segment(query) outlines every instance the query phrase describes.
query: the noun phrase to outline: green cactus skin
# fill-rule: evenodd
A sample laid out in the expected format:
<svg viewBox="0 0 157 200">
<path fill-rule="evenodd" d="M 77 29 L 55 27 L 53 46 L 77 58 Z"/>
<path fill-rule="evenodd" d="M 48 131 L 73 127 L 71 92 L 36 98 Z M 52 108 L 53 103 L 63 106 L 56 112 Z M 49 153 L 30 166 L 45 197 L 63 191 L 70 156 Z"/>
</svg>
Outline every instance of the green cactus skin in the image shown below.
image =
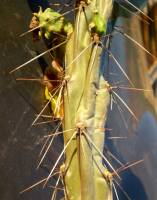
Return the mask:
<svg viewBox="0 0 157 200">
<path fill-rule="evenodd" d="M 104 132 L 102 129 L 105 123 L 110 96 L 106 87 L 105 89 L 105 81 L 103 77 L 103 70 L 100 65 L 102 48 L 97 44 L 92 43 L 92 32 L 89 32 L 87 25 L 87 20 L 90 24 L 94 23 L 94 30 L 100 37 L 106 30 L 106 23 L 112 8 L 112 1 L 106 0 L 94 0 L 84 7 L 87 18 L 86 20 L 83 11 L 80 11 L 77 17 L 75 27 L 79 27 L 79 29 L 75 29 L 68 42 L 66 48 L 66 67 L 65 76 L 70 77 L 67 83 L 67 86 L 64 90 L 64 130 L 68 130 L 73 128 L 77 128 L 74 130 L 64 134 L 64 143 L 66 144 L 69 140 L 74 132 L 77 131 L 77 134 L 66 150 L 65 171 L 65 181 L 68 200 L 100 200 L 98 199 L 112 200 L 112 194 L 110 185 L 105 178 L 102 173 L 105 169 L 102 163 L 102 158 L 90 142 L 88 137 L 90 137 L 93 142 L 101 152 L 103 152 L 104 138 Z M 79 54 L 81 56 L 73 62 L 73 61 Z M 96 9 L 98 14 L 94 14 Z M 81 54 L 82 50 L 85 53 Z"/>
</svg>

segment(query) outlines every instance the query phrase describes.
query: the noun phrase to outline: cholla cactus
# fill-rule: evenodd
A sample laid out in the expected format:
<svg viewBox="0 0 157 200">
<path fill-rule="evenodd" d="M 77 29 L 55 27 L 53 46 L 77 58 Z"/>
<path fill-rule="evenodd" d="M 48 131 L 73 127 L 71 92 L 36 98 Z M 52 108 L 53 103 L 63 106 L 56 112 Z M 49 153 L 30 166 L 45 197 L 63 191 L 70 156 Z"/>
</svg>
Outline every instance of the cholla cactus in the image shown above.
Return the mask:
<svg viewBox="0 0 157 200">
<path fill-rule="evenodd" d="M 112 199 L 112 195 L 110 182 L 106 175 L 105 171 L 108 170 L 103 165 L 103 159 L 107 160 L 103 155 L 104 137 L 105 139 L 104 128 L 107 115 L 107 111 L 110 100 L 110 95 L 107 87 L 107 83 L 104 79 L 104 67 L 101 63 L 102 43 L 102 37 L 105 36 L 107 22 L 112 9 L 112 1 L 104 0 L 94 1 L 77 1 L 77 12 L 76 21 L 73 28 L 72 24 L 66 21 L 62 15 L 49 8 L 42 12 L 41 7 L 39 12 L 34 14 L 38 22 L 39 32 L 38 30 L 39 37 L 43 37 L 49 40 L 53 38 L 53 34 L 61 34 L 67 37 L 67 40 L 65 48 L 65 55 L 61 58 L 66 61 L 60 63 L 65 64 L 64 72 L 62 76 L 60 88 L 59 92 L 48 90 L 48 86 L 46 86 L 46 98 L 52 103 L 52 109 L 54 113 L 54 117 L 60 117 L 63 123 L 64 148 L 59 158 L 52 169 L 47 179 L 48 180 L 54 171 L 63 153 L 65 153 L 65 163 L 62 165 L 61 170 L 62 177 L 65 188 L 65 199 L 77 200 L 81 199 L 92 200 L 105 199 L 110 200 Z M 63 102 L 63 116 L 59 115 L 59 110 L 55 116 L 55 114 L 57 109 L 62 107 L 62 100 Z M 58 59 L 57 54 L 55 54 L 53 62 Z"/>
<path fill-rule="evenodd" d="M 30 28 L 37 31 L 37 36 L 47 41 L 51 41 L 54 46 L 49 51 L 53 58 L 52 65 L 44 72 L 45 94 L 46 98 L 51 105 L 54 118 L 58 118 L 62 124 L 64 142 L 64 146 L 63 150 L 59 156 L 46 180 L 46 184 L 60 161 L 62 156 L 65 154 L 65 160 L 60 169 L 59 177 L 56 186 L 61 178 L 64 188 L 65 200 L 112 200 L 112 174 L 110 170 L 119 177 L 117 173 L 103 154 L 105 138 L 105 133 L 104 129 L 107 116 L 108 106 L 110 102 L 110 94 L 112 88 L 104 78 L 105 71 L 102 60 L 102 52 L 104 48 L 103 39 L 106 33 L 108 18 L 110 17 L 112 9 L 112 0 L 86 0 L 82 1 L 77 1 L 75 10 L 76 14 L 75 23 L 68 22 L 63 15 L 49 8 L 44 11 L 40 8 L 39 12 L 35 13 L 31 23 Z M 128 79 L 124 71 L 120 68 L 126 77 Z M 55 196 L 54 192 L 52 200 Z M 129 107 L 126 108 L 130 111 Z"/>
</svg>

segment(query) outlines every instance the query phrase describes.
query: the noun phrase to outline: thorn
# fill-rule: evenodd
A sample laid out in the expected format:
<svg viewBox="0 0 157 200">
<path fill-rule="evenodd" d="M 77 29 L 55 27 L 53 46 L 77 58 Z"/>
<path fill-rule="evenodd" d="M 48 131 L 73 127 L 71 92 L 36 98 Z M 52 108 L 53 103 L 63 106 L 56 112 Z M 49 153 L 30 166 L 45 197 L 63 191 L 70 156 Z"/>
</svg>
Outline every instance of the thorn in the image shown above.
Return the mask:
<svg viewBox="0 0 157 200">
<path fill-rule="evenodd" d="M 38 169 L 43 161 L 51 146 L 54 140 L 56 135 L 54 134 L 46 150 L 39 163 L 37 167 L 37 169 Z M 62 122 L 61 121 L 57 127 L 56 126 L 56 130 L 57 132 L 60 127 Z"/>
<path fill-rule="evenodd" d="M 118 196 L 118 194 L 114 183 L 112 182 L 113 189 L 114 189 L 117 200 L 120 200 Z"/>
<path fill-rule="evenodd" d="M 51 137 L 55 135 L 59 135 L 64 133 L 69 132 L 73 130 L 75 130 L 75 128 L 71 128 L 73 129 L 63 130 L 65 131 L 56 132 L 52 134 L 50 134 L 46 136 L 43 137 L 47 138 Z"/>
<path fill-rule="evenodd" d="M 47 120 L 49 121 L 38 122 L 34 123 L 33 126 L 45 124 L 52 123 L 54 121 L 52 120 Z"/>
<path fill-rule="evenodd" d="M 132 86 L 134 86 L 133 82 L 132 82 L 126 73 L 123 69 L 120 64 L 111 52 L 111 51 L 108 50 L 109 53 L 119 68 L 127 79 Z"/>
<path fill-rule="evenodd" d="M 31 29 L 19 35 L 19 37 L 22 37 L 28 34 L 29 33 L 30 33 L 40 28 L 42 26 L 38 26 L 36 27 Z"/>
<path fill-rule="evenodd" d="M 145 48 L 135 40 L 130 36 L 126 33 L 125 33 L 121 30 L 119 28 L 115 27 L 114 29 L 119 32 L 123 35 L 134 43 L 143 50 L 155 59 L 157 59 L 156 56 L 155 56 L 151 53 Z"/>
<path fill-rule="evenodd" d="M 57 45 L 56 46 L 49 49 L 35 57 L 31 59 L 19 66 L 9 72 L 10 74 L 22 68 L 28 64 L 32 62 L 42 56 L 46 54 L 55 49 L 56 49 L 67 42 L 67 40 Z"/>
<path fill-rule="evenodd" d="M 87 138 L 89 142 L 90 142 L 100 155 L 106 162 L 110 167 L 116 174 L 119 179 L 121 180 L 120 176 L 118 174 L 111 164 L 110 163 L 103 154 L 94 143 L 90 137 L 87 135 L 89 134 L 87 134 L 84 132 L 83 132 Z"/>
<path fill-rule="evenodd" d="M 124 164 L 118 159 L 106 148 L 105 147 L 107 154 L 108 152 L 108 155 L 112 157 L 118 164 L 119 162 L 119 165 L 124 166 Z"/>
<path fill-rule="evenodd" d="M 28 78 L 24 77 L 20 77 L 15 79 L 18 81 L 33 81 L 46 82 L 61 82 L 61 80 L 54 80 L 48 79 L 50 80 L 44 80 L 41 78 Z"/>
<path fill-rule="evenodd" d="M 131 164 L 127 164 L 116 170 L 117 172 L 118 173 L 119 173 L 127 169 L 139 164 L 145 161 L 143 160 L 145 159 L 140 159 L 142 160 L 139 160 L 135 162 L 134 162 Z"/>
<path fill-rule="evenodd" d="M 56 195 L 58 188 L 57 187 L 59 183 L 61 177 L 60 173 L 59 176 L 56 182 L 55 188 L 53 192 L 51 200 L 55 200 Z"/>
<path fill-rule="evenodd" d="M 129 12 L 130 14 L 134 15 L 140 20 L 148 24 L 150 24 L 147 20 L 142 18 L 142 17 L 135 13 L 130 10 L 124 6 L 122 5 L 117 1 L 117 2 L 119 5 L 121 7 L 125 10 Z"/>
<path fill-rule="evenodd" d="M 127 139 L 127 137 L 120 137 L 116 136 L 118 137 L 109 137 L 107 138 L 111 140 L 114 139 Z"/>
<path fill-rule="evenodd" d="M 39 154 L 39 156 L 41 156 L 49 140 L 49 138 L 46 138 L 46 139 L 43 145 Z"/>
<path fill-rule="evenodd" d="M 48 176 L 45 182 L 43 187 L 45 187 L 51 176 L 51 175 L 54 171 L 56 167 L 64 153 L 68 146 L 71 142 L 76 134 L 76 132 L 74 132 L 74 133 L 64 147 L 56 162 L 53 167 Z"/>
<path fill-rule="evenodd" d="M 24 194 L 23 193 L 28 191 L 40 184 L 44 182 L 47 178 L 45 178 L 41 180 L 27 188 L 21 191 L 20 194 Z M 53 174 L 52 173 L 51 177 L 55 176 L 57 174 L 61 172 L 57 172 Z"/>
<path fill-rule="evenodd" d="M 117 86 L 112 86 L 112 89 L 121 89 L 135 91 L 142 91 L 147 92 L 151 92 L 153 91 L 149 89 L 145 89 L 139 88 L 131 87 Z"/>
<path fill-rule="evenodd" d="M 122 120 L 127 131 L 129 131 L 129 128 L 125 118 L 123 114 L 123 110 L 122 109 L 118 103 L 115 97 L 113 97 L 114 101 L 114 102 L 117 106 L 118 110 L 120 114 L 120 116 Z"/>
<path fill-rule="evenodd" d="M 151 18 L 141 10 L 129 1 L 127 0 L 123 0 L 126 2 L 138 11 L 151 21 L 153 22 L 154 20 Z"/>
<path fill-rule="evenodd" d="M 118 186 L 121 190 L 124 195 L 125 195 L 128 200 L 132 200 L 131 199 L 125 190 L 121 187 L 119 183 L 114 179 L 114 181 Z"/>
<path fill-rule="evenodd" d="M 138 123 L 138 120 L 136 116 L 132 111 L 130 108 L 125 102 L 116 92 L 112 91 L 123 104 L 131 114 L 133 116 Z"/>
</svg>

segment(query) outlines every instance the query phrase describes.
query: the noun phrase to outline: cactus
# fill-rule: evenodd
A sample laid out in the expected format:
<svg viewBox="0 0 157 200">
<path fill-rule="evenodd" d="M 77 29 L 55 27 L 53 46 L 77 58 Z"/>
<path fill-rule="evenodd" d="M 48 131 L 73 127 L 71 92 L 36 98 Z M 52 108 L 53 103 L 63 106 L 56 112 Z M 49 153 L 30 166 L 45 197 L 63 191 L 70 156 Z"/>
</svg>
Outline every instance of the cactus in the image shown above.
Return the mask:
<svg viewBox="0 0 157 200">
<path fill-rule="evenodd" d="M 104 129 L 111 96 L 114 93 L 125 106 L 132 115 L 137 119 L 133 112 L 125 103 L 112 89 L 113 89 L 105 79 L 105 68 L 103 61 L 102 53 L 105 48 L 103 43 L 106 36 L 107 24 L 112 11 L 113 4 L 112 0 L 85 0 L 83 1 L 77 1 L 75 6 L 76 15 L 74 24 L 65 19 L 65 16 L 49 8 L 44 11 L 40 8 L 38 13 L 34 14 L 30 27 L 36 35 L 35 38 L 43 38 L 47 45 L 51 42 L 53 46 L 46 52 L 50 52 L 53 58 L 52 65 L 44 71 L 45 97 L 48 102 L 46 105 L 51 104 L 51 109 L 53 114 L 53 118 L 57 118 L 62 124 L 62 130 L 64 141 L 64 148 L 51 170 L 49 175 L 45 180 L 45 185 L 49 180 L 60 161 L 62 156 L 65 155 L 65 160 L 60 167 L 59 177 L 56 183 L 56 187 L 53 194 L 52 199 L 55 199 L 57 185 L 61 179 L 64 186 L 64 200 L 97 200 L 102 199 L 109 200 L 113 200 L 112 187 L 115 187 L 112 181 L 112 174 L 114 174 L 119 178 L 117 172 L 112 166 L 103 154 L 105 139 L 105 133 Z M 131 83 L 129 78 L 118 63 L 121 70 L 129 81 Z M 113 55 L 109 52 L 114 61 L 117 62 Z M 23 67 L 27 62 L 18 68 Z M 38 119 L 38 115 L 34 122 Z M 116 30 L 121 31 L 117 28 Z"/>
<path fill-rule="evenodd" d="M 104 67 L 101 63 L 101 57 L 103 46 L 101 37 L 105 34 L 107 26 L 107 22 L 112 10 L 112 1 L 98 1 L 92 0 L 94 1 L 78 1 L 76 5 L 78 9 L 76 18 L 74 28 L 70 22 L 67 22 L 63 16 L 49 8 L 44 11 L 40 8 L 39 12 L 34 14 L 36 18 L 37 24 L 40 28 L 37 35 L 48 40 L 52 39 L 54 34 L 61 34 L 67 37 L 67 41 L 65 47 L 65 54 L 63 54 L 61 64 L 65 66 L 62 76 L 60 90 L 57 92 L 51 92 L 52 88 L 53 88 L 51 82 L 48 90 L 48 84 L 47 82 L 45 91 L 46 99 L 51 102 L 51 106 L 54 116 L 62 120 L 63 126 L 64 148 L 59 158 L 52 169 L 46 181 L 47 182 L 54 171 L 63 153 L 65 153 L 65 162 L 61 167 L 61 172 L 65 190 L 65 199 L 74 200 L 84 199 L 88 200 L 106 199 L 111 200 L 112 198 L 111 186 L 105 172 L 107 168 L 103 166 L 103 159 L 107 160 L 103 154 L 104 138 L 105 140 L 104 128 L 107 115 L 108 106 L 110 101 L 110 95 L 108 90 L 107 83 L 104 78 Z M 63 115 L 55 111 L 62 109 L 61 102 L 63 100 Z M 54 62 L 58 61 L 57 53 L 54 54 Z M 58 35 L 58 42 L 62 42 L 61 41 Z M 54 74 L 54 70 L 50 73 Z"/>
<path fill-rule="evenodd" d="M 67 199 L 112 199 L 110 184 L 107 180 L 104 174 L 105 169 L 102 164 L 102 155 L 105 135 L 104 134 L 104 124 L 106 119 L 107 109 L 110 99 L 109 93 L 106 87 L 106 83 L 103 76 L 104 70 L 100 63 L 101 63 L 101 56 L 102 48 L 100 40 L 101 35 L 106 31 L 105 26 L 112 8 L 112 1 L 99 1 L 99 6 L 96 5 L 96 1 L 92 1 L 89 3 L 81 2 L 79 8 L 74 31 L 66 45 L 66 54 L 65 77 L 68 77 L 67 86 L 64 90 L 64 129 L 69 130 L 75 128 L 73 131 L 69 131 L 68 134 L 64 134 L 65 145 L 67 143 L 74 133 L 76 133 L 74 140 L 69 145 L 65 152 L 66 156 L 65 165 L 65 183 L 67 194 Z M 80 53 L 86 49 L 82 57 Z M 100 9 L 104 8 L 105 12 Z M 85 17 L 86 14 L 87 20 Z"/>
</svg>

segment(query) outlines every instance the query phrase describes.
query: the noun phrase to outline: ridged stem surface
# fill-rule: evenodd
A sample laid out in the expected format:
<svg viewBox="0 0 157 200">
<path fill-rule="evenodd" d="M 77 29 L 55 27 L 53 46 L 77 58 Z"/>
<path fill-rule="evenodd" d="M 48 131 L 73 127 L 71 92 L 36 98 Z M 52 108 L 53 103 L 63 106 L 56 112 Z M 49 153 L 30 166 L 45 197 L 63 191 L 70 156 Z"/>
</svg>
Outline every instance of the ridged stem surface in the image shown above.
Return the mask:
<svg viewBox="0 0 157 200">
<path fill-rule="evenodd" d="M 104 69 L 101 65 L 101 59 L 102 48 L 99 42 L 94 42 L 89 31 L 89 25 L 92 21 L 96 9 L 106 23 L 112 9 L 112 1 L 106 0 L 94 0 L 84 7 L 84 11 L 80 8 L 76 17 L 76 22 L 73 33 L 70 38 L 66 46 L 66 53 L 65 58 L 66 62 L 65 75 L 67 79 L 67 83 L 64 89 L 64 130 L 70 130 L 64 134 L 64 143 L 66 144 L 70 139 L 72 135 L 76 132 L 76 136 L 69 145 L 66 150 L 65 171 L 65 181 L 67 197 L 68 200 L 100 200 L 98 199 L 112 200 L 111 190 L 110 185 L 103 176 L 104 168 L 102 164 L 102 158 L 97 149 L 103 154 L 103 149 L 105 136 L 104 131 L 104 127 L 107 115 L 107 110 L 110 100 L 110 96 L 106 87 L 104 77 Z"/>
</svg>

